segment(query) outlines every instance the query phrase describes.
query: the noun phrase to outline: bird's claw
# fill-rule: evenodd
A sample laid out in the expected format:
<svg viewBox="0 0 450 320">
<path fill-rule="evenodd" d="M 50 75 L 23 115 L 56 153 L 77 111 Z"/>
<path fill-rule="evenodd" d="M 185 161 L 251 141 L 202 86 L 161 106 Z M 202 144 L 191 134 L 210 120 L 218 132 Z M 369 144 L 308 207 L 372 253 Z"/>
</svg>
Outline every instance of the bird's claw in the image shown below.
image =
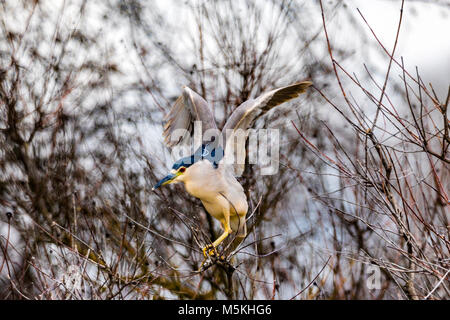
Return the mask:
<svg viewBox="0 0 450 320">
<path fill-rule="evenodd" d="M 215 247 L 211 244 L 209 244 L 202 249 L 204 257 L 207 258 L 209 256 L 217 255 L 217 252 Z"/>
<path fill-rule="evenodd" d="M 217 259 L 223 262 L 227 261 L 226 260 L 226 257 L 223 255 L 219 255 L 219 254 L 215 246 L 211 244 L 210 244 L 206 246 L 202 249 L 202 250 L 204 257 L 204 259 L 200 266 L 200 269 L 197 271 L 201 271 L 203 267 L 208 259 L 209 258 L 213 257 L 216 258 L 212 260 L 216 261 Z"/>
</svg>

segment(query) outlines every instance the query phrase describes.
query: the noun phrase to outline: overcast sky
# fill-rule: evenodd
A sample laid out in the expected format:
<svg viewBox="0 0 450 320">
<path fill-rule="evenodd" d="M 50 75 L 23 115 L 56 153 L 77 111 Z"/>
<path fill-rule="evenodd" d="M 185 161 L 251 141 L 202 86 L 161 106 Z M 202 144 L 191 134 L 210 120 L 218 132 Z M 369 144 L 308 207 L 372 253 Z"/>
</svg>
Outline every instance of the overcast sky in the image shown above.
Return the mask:
<svg viewBox="0 0 450 320">
<path fill-rule="evenodd" d="M 401 31 L 397 48 L 397 57 L 403 56 L 406 66 L 411 70 L 414 70 L 416 64 L 425 83 L 432 82 L 441 100 L 445 98 L 450 83 L 449 79 L 450 69 L 450 1 L 445 5 L 435 5 L 436 2 L 445 3 L 441 1 L 410 1 L 405 1 Z M 355 8 L 359 8 L 381 40 L 389 49 L 393 47 L 399 19 L 401 1 L 383 0 L 371 1 L 361 0 L 346 1 L 358 20 L 363 21 Z M 370 31 L 367 30 L 370 38 Z"/>
</svg>

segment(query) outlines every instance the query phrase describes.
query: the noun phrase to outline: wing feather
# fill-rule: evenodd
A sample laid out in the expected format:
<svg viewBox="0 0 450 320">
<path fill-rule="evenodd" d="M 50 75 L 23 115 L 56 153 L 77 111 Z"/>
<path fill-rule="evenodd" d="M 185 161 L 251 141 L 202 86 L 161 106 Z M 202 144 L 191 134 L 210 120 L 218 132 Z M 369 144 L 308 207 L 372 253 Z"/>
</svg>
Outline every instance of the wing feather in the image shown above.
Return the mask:
<svg viewBox="0 0 450 320">
<path fill-rule="evenodd" d="M 182 144 L 187 140 L 192 137 L 193 131 L 193 121 L 202 121 L 202 134 L 209 129 L 216 129 L 217 127 L 209 104 L 199 95 L 188 87 L 183 88 L 183 94 L 178 98 L 164 119 L 166 121 L 164 127 L 163 135 L 165 143 L 170 147 L 180 144 Z M 176 133 L 178 139 L 172 139 L 174 133 Z M 179 133 L 184 131 L 179 131 L 180 128 L 185 131 L 180 137 Z"/>
<path fill-rule="evenodd" d="M 308 81 L 303 81 L 288 86 L 279 88 L 262 94 L 258 98 L 246 101 L 239 106 L 231 115 L 227 121 L 222 131 L 222 134 L 225 138 L 225 155 L 224 160 L 226 161 L 232 158 L 245 159 L 245 139 L 243 140 L 235 139 L 235 133 L 240 129 L 245 131 L 253 126 L 256 120 L 271 109 L 281 104 L 297 97 L 301 94 L 305 92 L 312 82 Z M 244 164 L 240 164 L 234 163 L 234 172 L 236 176 L 242 175 L 244 168 Z"/>
</svg>

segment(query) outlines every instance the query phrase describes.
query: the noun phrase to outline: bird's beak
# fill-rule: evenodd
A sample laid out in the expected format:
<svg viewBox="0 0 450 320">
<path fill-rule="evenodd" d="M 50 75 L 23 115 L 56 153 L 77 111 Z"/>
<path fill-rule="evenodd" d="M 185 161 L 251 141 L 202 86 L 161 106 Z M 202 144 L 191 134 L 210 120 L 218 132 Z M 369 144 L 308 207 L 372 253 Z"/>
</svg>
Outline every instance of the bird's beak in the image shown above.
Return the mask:
<svg viewBox="0 0 450 320">
<path fill-rule="evenodd" d="M 152 189 L 152 191 L 160 187 L 161 186 L 168 184 L 173 182 L 173 181 L 178 175 L 174 173 L 171 173 L 169 174 L 158 182 Z"/>
</svg>

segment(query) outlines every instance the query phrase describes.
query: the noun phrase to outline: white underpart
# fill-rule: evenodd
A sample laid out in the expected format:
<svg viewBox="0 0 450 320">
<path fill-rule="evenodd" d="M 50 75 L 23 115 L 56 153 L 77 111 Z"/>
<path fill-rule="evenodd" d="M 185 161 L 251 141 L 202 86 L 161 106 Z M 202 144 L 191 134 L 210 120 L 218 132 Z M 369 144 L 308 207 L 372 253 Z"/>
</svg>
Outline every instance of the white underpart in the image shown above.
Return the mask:
<svg viewBox="0 0 450 320">
<path fill-rule="evenodd" d="M 248 206 L 245 193 L 243 188 L 233 175 L 231 170 L 229 170 L 221 163 L 217 169 L 213 167 L 212 163 L 206 159 L 198 162 L 186 169 L 185 173 L 179 176 L 176 180 L 184 183 L 187 191 L 191 195 L 200 199 L 208 213 L 218 220 L 223 224 L 226 214 L 229 213 L 230 217 L 230 226 L 233 232 L 239 231 L 238 235 L 242 237 L 246 235 L 245 217 L 248 210 Z"/>
</svg>

